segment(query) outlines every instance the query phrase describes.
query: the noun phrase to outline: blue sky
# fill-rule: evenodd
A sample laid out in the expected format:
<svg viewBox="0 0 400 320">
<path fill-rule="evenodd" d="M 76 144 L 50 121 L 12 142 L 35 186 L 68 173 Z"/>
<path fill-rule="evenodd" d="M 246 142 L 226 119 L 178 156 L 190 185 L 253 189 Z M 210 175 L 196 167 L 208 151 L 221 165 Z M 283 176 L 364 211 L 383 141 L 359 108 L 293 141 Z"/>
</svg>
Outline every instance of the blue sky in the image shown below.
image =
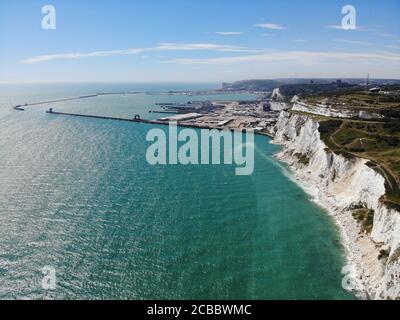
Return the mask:
<svg viewBox="0 0 400 320">
<path fill-rule="evenodd" d="M 29 82 L 72 82 L 76 81 L 147 82 L 217 82 L 256 78 L 305 77 L 364 77 L 368 72 L 375 78 L 400 78 L 400 0 L 363 1 L 311 0 L 300 1 L 292 0 L 146 0 L 103 0 L 99 1 L 55 0 L 38 1 L 34 0 L 0 0 L 0 83 Z M 341 11 L 344 4 L 356 7 L 357 30 L 344 30 L 339 28 L 343 17 Z M 45 30 L 41 28 L 42 15 L 41 10 L 44 5 L 53 5 L 56 10 L 56 30 Z"/>
</svg>

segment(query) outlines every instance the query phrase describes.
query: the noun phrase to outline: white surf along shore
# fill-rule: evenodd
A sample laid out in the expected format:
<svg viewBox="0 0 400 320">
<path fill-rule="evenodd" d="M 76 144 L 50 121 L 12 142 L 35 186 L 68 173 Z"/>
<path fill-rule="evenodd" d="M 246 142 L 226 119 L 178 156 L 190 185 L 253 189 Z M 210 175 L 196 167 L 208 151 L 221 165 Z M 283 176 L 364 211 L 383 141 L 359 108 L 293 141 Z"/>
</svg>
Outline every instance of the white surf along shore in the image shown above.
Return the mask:
<svg viewBox="0 0 400 320">
<path fill-rule="evenodd" d="M 339 227 L 346 252 L 348 264 L 355 267 L 357 277 L 355 290 L 361 298 L 370 299 L 400 299 L 400 212 L 386 207 L 379 199 L 385 194 L 385 179 L 378 173 L 366 165 L 367 160 L 358 158 L 348 158 L 332 153 L 320 138 L 319 123 L 311 117 L 282 111 L 276 125 L 271 130 L 271 134 L 274 138 L 273 143 L 283 145 L 283 150 L 275 156 L 290 166 L 300 184 L 314 197 L 316 202 L 327 210 Z M 370 234 L 362 231 L 360 225 L 353 216 L 354 206 L 363 207 L 374 212 L 372 232 Z"/>
</svg>

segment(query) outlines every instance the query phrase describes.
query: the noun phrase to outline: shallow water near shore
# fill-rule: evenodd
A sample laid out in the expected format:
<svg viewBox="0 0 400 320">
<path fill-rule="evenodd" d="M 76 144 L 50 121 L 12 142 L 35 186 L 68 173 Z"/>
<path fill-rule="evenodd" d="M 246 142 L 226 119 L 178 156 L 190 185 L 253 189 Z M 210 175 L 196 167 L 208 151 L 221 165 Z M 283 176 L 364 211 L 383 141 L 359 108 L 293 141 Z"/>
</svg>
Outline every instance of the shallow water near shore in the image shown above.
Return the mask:
<svg viewBox="0 0 400 320">
<path fill-rule="evenodd" d="M 345 263 L 344 252 L 336 226 L 327 213 L 311 201 L 309 196 L 286 175 L 273 157 L 280 147 L 269 143 L 269 137 L 255 136 L 255 170 L 252 176 L 235 176 L 235 165 L 184 165 L 150 166 L 146 161 L 146 134 L 152 125 L 50 115 L 43 112 L 49 105 L 27 108 L 26 112 L 15 112 L 9 107 L 14 104 L 99 92 L 103 90 L 174 90 L 182 87 L 111 85 L 59 86 L 20 87 L 12 86 L 0 87 L 0 298 L 35 299 L 47 298 L 66 299 L 354 299 L 353 295 L 341 288 L 341 269 Z M 100 115 L 132 117 L 135 113 L 147 118 L 154 117 L 148 111 L 155 108 L 154 102 L 187 101 L 188 96 L 134 95 L 100 97 L 86 100 L 61 103 L 53 106 L 57 111 L 78 112 Z M 44 266 L 54 267 L 57 276 L 56 291 L 46 291 L 41 288 L 42 275 L 41 270 Z M 191 99 L 251 99 L 249 95 L 189 97 Z"/>
</svg>

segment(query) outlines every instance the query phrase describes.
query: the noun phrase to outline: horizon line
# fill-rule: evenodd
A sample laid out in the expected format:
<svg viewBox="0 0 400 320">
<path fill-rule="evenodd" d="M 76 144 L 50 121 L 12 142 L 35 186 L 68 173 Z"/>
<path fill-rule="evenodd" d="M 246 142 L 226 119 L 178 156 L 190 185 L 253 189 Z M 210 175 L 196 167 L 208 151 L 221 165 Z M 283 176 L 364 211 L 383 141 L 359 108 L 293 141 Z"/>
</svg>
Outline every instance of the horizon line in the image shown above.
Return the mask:
<svg viewBox="0 0 400 320">
<path fill-rule="evenodd" d="M 266 81 L 271 80 L 286 80 L 290 79 L 297 80 L 331 80 L 335 79 L 344 80 L 363 80 L 367 78 L 367 77 L 356 76 L 352 77 L 337 77 L 333 76 L 327 77 L 306 77 L 297 76 L 293 77 L 284 77 L 262 78 L 243 78 L 235 80 L 206 81 L 179 81 L 175 82 L 158 80 L 150 81 L 122 80 L 114 80 L 106 81 L 108 80 L 92 81 L 70 81 L 68 80 L 62 81 L 8 81 L 6 82 L 0 81 L 0 85 L 14 85 L 37 84 L 49 84 L 47 85 L 56 84 L 209 84 L 215 84 L 232 83 L 242 81 L 253 81 L 262 80 Z M 400 81 L 400 77 L 396 78 L 390 77 L 391 78 L 383 77 L 370 77 L 370 80 L 389 80 Z"/>
</svg>

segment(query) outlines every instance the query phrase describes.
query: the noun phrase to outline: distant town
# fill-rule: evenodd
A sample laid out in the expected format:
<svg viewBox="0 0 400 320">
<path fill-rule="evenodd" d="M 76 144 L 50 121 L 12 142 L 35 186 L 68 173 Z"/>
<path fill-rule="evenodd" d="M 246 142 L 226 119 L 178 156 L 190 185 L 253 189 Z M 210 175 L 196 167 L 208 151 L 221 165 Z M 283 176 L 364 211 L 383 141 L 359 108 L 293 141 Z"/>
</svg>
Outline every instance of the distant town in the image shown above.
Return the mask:
<svg viewBox="0 0 400 320">
<path fill-rule="evenodd" d="M 224 83 L 221 89 L 209 91 L 176 91 L 166 93 L 173 95 L 185 95 L 189 96 L 228 93 L 250 93 L 258 95 L 258 99 L 251 101 L 238 101 L 234 102 L 224 101 L 190 101 L 182 104 L 158 103 L 162 110 L 154 110 L 155 113 L 177 113 L 177 116 L 160 117 L 160 121 L 177 121 L 183 124 L 191 125 L 208 126 L 212 128 L 247 129 L 252 129 L 260 133 L 268 134 L 270 128 L 276 121 L 281 110 L 290 110 L 294 112 L 302 112 L 322 116 L 353 119 L 375 120 L 382 119 L 395 119 L 400 111 L 400 80 L 370 80 L 369 76 L 365 79 L 327 80 L 299 79 L 275 80 L 256 80 L 240 81 L 232 84 Z"/>
</svg>

